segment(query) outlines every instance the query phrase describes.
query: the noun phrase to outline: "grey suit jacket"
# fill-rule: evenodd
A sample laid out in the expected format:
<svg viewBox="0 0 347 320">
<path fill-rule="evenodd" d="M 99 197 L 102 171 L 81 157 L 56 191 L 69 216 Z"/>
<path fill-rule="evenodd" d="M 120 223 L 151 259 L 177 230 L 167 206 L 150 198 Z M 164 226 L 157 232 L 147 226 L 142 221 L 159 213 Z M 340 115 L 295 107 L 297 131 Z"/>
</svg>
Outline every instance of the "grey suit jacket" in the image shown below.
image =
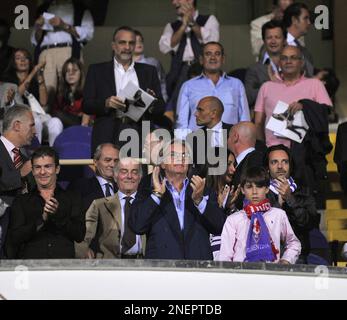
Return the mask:
<svg viewBox="0 0 347 320">
<path fill-rule="evenodd" d="M 2 141 L 0 139 L 0 166 L 1 170 L 0 179 L 0 198 L 4 201 L 9 205 L 11 205 L 14 198 L 17 194 L 19 194 L 22 188 L 22 178 L 19 170 L 15 168 L 14 164 Z M 29 158 L 26 157 L 25 150 L 21 148 L 20 150 L 24 161 L 25 161 Z"/>
<path fill-rule="evenodd" d="M 261 62 L 257 62 L 257 63 L 249 67 L 246 73 L 245 80 L 245 88 L 247 97 L 249 104 L 250 107 L 253 107 L 255 104 L 259 90 L 263 83 L 270 80 L 268 73 L 268 65 L 265 65 Z"/>
<path fill-rule="evenodd" d="M 86 230 L 85 239 L 80 243 L 75 243 L 75 252 L 76 258 L 85 258 L 92 240 L 96 237 L 98 237 L 98 248 L 99 252 L 96 252 L 95 259 L 112 259 L 121 257 L 120 247 L 121 231 L 122 222 L 121 211 L 121 206 L 117 192 L 114 196 L 94 200 L 86 213 Z M 145 238 L 142 236 L 142 249 L 144 252 L 145 242 Z"/>
</svg>

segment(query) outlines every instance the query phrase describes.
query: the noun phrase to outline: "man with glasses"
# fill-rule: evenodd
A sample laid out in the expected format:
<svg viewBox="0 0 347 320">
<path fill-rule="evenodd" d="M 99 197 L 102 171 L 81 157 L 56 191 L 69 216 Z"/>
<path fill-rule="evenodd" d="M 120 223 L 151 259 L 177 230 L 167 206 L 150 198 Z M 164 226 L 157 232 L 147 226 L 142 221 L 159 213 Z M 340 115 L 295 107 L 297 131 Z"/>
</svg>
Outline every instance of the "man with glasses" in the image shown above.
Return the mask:
<svg viewBox="0 0 347 320">
<path fill-rule="evenodd" d="M 177 138 L 185 139 L 188 134 L 198 128 L 194 114 L 199 101 L 206 96 L 216 96 L 221 100 L 224 106 L 224 111 L 222 117 L 222 121 L 227 124 L 235 124 L 241 121 L 249 121 L 250 117 L 248 104 L 244 86 L 240 80 L 226 75 L 222 69 L 225 59 L 223 46 L 217 42 L 208 42 L 203 47 L 200 62 L 203 66 L 203 71 L 201 75 L 185 82 L 182 87 L 179 96 L 177 106 L 177 116 L 176 131 Z"/>
<path fill-rule="evenodd" d="M 57 176 L 60 170 L 58 153 L 51 147 L 44 146 L 36 150 L 31 157 L 32 171 L 37 187 L 29 193 L 17 196 L 12 204 L 7 243 L 7 253 L 9 258 L 26 259 L 70 259 L 75 257 L 74 248 L 74 241 L 79 242 L 83 240 L 85 233 L 85 223 L 81 197 L 76 193 L 64 191 L 57 183 Z"/>
<path fill-rule="evenodd" d="M 258 94 L 255 106 L 255 123 L 257 130 L 257 139 L 264 141 L 268 147 L 273 145 L 282 144 L 290 148 L 290 140 L 277 136 L 271 131 L 264 127 L 269 120 L 278 102 L 281 101 L 289 105 L 288 111 L 293 115 L 298 111 L 303 109 L 303 105 L 299 101 L 303 99 L 308 99 L 324 105 L 332 106 L 332 103 L 326 90 L 322 82 L 317 79 L 307 78 L 303 75 L 304 62 L 301 50 L 298 46 L 286 46 L 281 53 L 279 65 L 282 72 L 282 79 L 277 81 L 269 81 L 262 85 Z"/>
<path fill-rule="evenodd" d="M 164 147 L 162 167 L 155 167 L 153 172 L 152 185 L 150 189 L 143 189 L 137 196 L 131 210 L 130 225 L 135 234 L 146 234 L 146 245 L 145 258 L 151 259 L 204 260 L 212 260 L 212 253 L 208 234 L 220 234 L 224 223 L 224 213 L 218 206 L 215 192 L 204 187 L 206 179 L 193 175 L 190 180 L 187 175 L 190 161 L 190 154 L 188 146 L 182 141 L 173 140 Z"/>
</svg>

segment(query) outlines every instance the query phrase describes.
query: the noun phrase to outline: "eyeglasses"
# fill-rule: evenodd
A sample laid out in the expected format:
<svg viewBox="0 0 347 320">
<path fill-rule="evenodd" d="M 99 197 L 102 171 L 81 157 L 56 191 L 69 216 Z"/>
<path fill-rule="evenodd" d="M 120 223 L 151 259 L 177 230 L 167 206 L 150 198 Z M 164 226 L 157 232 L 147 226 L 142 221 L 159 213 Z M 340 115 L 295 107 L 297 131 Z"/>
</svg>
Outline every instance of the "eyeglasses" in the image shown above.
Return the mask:
<svg viewBox="0 0 347 320">
<path fill-rule="evenodd" d="M 186 153 L 171 152 L 170 154 L 171 158 L 175 159 L 176 160 L 186 159 L 190 159 L 190 155 Z"/>
<path fill-rule="evenodd" d="M 288 56 L 282 55 L 280 56 L 280 60 L 284 62 L 293 61 L 297 61 L 302 60 L 302 57 L 300 56 L 295 56 L 297 55 L 292 56 Z"/>
</svg>

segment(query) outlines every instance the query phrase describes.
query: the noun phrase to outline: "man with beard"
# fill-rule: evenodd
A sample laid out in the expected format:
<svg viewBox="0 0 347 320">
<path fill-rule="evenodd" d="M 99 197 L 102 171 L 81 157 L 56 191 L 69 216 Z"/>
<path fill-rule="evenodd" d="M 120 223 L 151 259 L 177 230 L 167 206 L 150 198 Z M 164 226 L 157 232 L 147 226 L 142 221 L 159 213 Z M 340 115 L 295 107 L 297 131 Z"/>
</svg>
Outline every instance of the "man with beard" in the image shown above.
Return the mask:
<svg viewBox="0 0 347 320">
<path fill-rule="evenodd" d="M 141 63 L 137 63 L 133 61 L 133 52 L 135 47 L 136 39 L 134 30 L 126 25 L 117 29 L 114 33 L 112 45 L 114 56 L 113 61 L 90 65 L 87 75 L 83 95 L 84 98 L 82 107 L 84 112 L 91 115 L 96 115 L 92 133 L 92 154 L 99 144 L 108 142 L 115 143 L 120 146 L 124 145 L 125 141 L 119 141 L 119 135 L 123 129 L 130 128 L 135 129 L 142 138 L 141 125 L 142 120 L 151 120 L 155 121 L 161 119 L 164 111 L 164 102 L 161 93 L 160 84 L 155 67 Z M 118 96 L 119 92 L 126 87 L 129 82 L 133 83 L 157 98 L 156 102 L 151 106 L 147 110 L 137 123 L 124 116 L 123 112 L 126 108 L 125 100 Z"/>
<path fill-rule="evenodd" d="M 307 188 L 297 185 L 293 178 L 291 177 L 292 171 L 292 164 L 290 150 L 283 145 L 269 147 L 263 164 L 268 168 L 270 176 L 270 190 L 267 196 L 270 201 L 272 206 L 283 209 L 286 213 L 293 229 L 295 233 L 302 245 L 302 250 L 299 258 L 301 263 L 307 263 L 307 257 L 310 252 L 310 248 L 309 231 L 317 224 L 319 224 L 319 216 L 317 212 L 314 199 Z"/>
</svg>

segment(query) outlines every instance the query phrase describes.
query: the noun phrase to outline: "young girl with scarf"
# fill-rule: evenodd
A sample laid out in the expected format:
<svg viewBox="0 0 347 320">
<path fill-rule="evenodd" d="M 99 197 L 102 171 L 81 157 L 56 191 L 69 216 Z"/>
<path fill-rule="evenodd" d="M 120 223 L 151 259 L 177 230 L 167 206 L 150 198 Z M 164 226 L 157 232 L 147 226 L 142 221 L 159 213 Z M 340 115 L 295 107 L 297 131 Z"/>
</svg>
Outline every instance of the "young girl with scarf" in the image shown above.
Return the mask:
<svg viewBox="0 0 347 320">
<path fill-rule="evenodd" d="M 277 208 L 272 208 L 269 201 L 265 196 L 269 191 L 270 182 L 268 174 L 264 168 L 254 167 L 247 170 L 241 180 L 241 190 L 245 197 L 243 210 L 237 212 L 228 217 L 224 226 L 222 234 L 221 246 L 219 260 L 224 261 L 247 262 L 277 262 L 287 264 L 294 264 L 299 256 L 301 250 L 301 246 L 300 242 L 295 235 L 286 215 L 285 211 Z M 280 252 L 280 242 L 284 242 L 284 253 Z"/>
</svg>

